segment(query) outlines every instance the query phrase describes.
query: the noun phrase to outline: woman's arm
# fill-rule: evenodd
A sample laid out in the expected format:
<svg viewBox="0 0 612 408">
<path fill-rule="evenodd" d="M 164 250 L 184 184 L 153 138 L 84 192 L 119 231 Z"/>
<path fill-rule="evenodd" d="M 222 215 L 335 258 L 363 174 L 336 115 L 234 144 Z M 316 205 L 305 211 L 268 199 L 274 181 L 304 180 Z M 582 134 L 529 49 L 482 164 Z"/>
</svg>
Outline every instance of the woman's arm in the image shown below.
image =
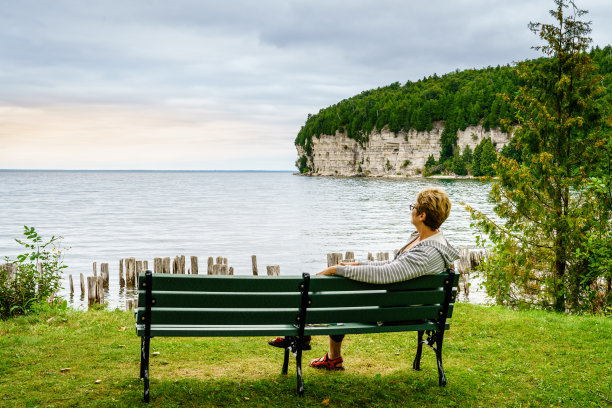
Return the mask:
<svg viewBox="0 0 612 408">
<path fill-rule="evenodd" d="M 403 253 L 397 259 L 381 265 L 370 264 L 354 266 L 337 266 L 326 269 L 322 274 L 335 274 L 356 280 L 369 283 L 382 284 L 398 282 L 416 278 L 423 275 L 441 272 L 444 268 L 444 261 L 441 256 L 435 248 L 428 246 L 419 246 Z"/>
</svg>

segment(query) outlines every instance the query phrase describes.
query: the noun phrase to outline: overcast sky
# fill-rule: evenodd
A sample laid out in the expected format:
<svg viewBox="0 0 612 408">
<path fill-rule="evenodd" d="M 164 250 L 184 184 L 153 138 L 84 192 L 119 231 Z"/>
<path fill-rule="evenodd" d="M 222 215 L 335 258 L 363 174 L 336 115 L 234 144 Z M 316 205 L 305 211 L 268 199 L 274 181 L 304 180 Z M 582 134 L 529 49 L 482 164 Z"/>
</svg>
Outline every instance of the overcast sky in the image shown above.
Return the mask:
<svg viewBox="0 0 612 408">
<path fill-rule="evenodd" d="M 539 56 L 530 47 L 539 41 L 527 28 L 529 21 L 552 22 L 547 11 L 555 6 L 552 0 L 341 1 L 325 0 L 292 1 L 120 0 L 55 1 L 0 0 L 0 169 L 219 169 L 292 170 L 297 157 L 293 141 L 307 115 L 367 89 L 462 69 L 501 65 Z M 577 5 L 590 11 L 586 18 L 592 21 L 594 46 L 612 44 L 612 0 L 578 0 Z"/>
</svg>

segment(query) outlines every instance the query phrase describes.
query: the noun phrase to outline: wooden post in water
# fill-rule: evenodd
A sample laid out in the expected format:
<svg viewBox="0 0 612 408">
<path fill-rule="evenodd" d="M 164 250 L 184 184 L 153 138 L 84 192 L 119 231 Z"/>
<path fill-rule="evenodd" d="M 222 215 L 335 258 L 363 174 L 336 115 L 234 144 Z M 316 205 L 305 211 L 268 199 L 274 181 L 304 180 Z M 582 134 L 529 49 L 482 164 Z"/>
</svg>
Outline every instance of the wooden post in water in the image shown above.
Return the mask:
<svg viewBox="0 0 612 408">
<path fill-rule="evenodd" d="M 103 279 L 103 284 L 105 288 L 108 288 L 109 286 L 109 270 L 108 263 L 102 263 L 100 267 L 100 272 L 101 276 Z"/>
<path fill-rule="evenodd" d="M 207 261 L 207 274 L 210 275 L 214 274 L 213 268 L 214 264 L 213 257 L 209 257 Z"/>
<path fill-rule="evenodd" d="M 91 305 L 96 302 L 97 293 L 97 278 L 95 277 L 87 277 L 88 297 L 88 305 Z"/>
<path fill-rule="evenodd" d="M 347 251 L 345 254 L 344 262 L 353 262 L 355 261 L 355 257 L 354 252 L 350 251 Z"/>
<path fill-rule="evenodd" d="M 374 259 L 371 252 L 368 252 L 368 257 L 366 258 L 370 261 L 374 261 Z"/>
<path fill-rule="evenodd" d="M 179 255 L 174 258 L 173 265 L 173 274 L 185 274 L 185 256 L 183 255 Z"/>
<path fill-rule="evenodd" d="M 16 275 L 16 265 L 13 263 L 5 263 L 7 264 L 0 265 L 0 270 L 4 269 L 5 270 L 6 270 L 7 275 L 7 279 L 10 281 L 14 279 Z"/>
<path fill-rule="evenodd" d="M 97 263 L 95 262 L 93 262 L 93 276 L 96 277 L 97 277 Z"/>
<path fill-rule="evenodd" d="M 155 258 L 154 259 L 154 273 L 157 274 L 162 273 L 162 258 L 157 257 Z"/>
<path fill-rule="evenodd" d="M 73 295 L 74 293 L 74 288 L 72 274 L 69 274 L 69 283 L 70 291 L 70 295 Z"/>
<path fill-rule="evenodd" d="M 143 262 L 141 261 L 136 261 L 136 265 L 135 280 L 135 287 L 136 287 L 138 283 L 138 279 L 141 273 L 143 273 Z"/>
<path fill-rule="evenodd" d="M 328 254 L 327 255 L 327 261 L 328 267 L 335 266 L 333 265 L 338 265 L 342 260 L 342 253 L 330 253 Z"/>
<path fill-rule="evenodd" d="M 461 293 L 463 287 L 464 296 L 466 297 L 469 296 L 469 275 L 471 264 L 470 252 L 469 248 L 459 248 L 460 257 L 455 263 L 456 269 L 460 276 L 458 287 L 458 292 Z"/>
<path fill-rule="evenodd" d="M 258 272 L 257 263 L 256 255 L 252 255 L 252 268 L 253 274 L 254 276 L 258 276 Z"/>
<path fill-rule="evenodd" d="M 127 259 L 127 264 L 126 283 L 128 288 L 134 288 L 136 283 L 136 259 L 133 257 Z"/>
<path fill-rule="evenodd" d="M 148 260 L 144 260 L 143 262 L 142 260 L 143 266 L 143 271 L 145 271 L 149 269 L 148 262 Z"/>
<path fill-rule="evenodd" d="M 83 273 L 80 273 L 80 277 L 81 295 L 84 296 L 85 294 L 85 282 Z"/>
<path fill-rule="evenodd" d="M 132 311 L 134 308 L 134 300 L 130 299 L 127 299 L 126 302 L 126 311 Z"/>
<path fill-rule="evenodd" d="M 124 263 L 122 258 L 119 262 L 119 283 L 120 287 L 126 286 L 125 285 L 124 272 L 123 265 Z"/>
<path fill-rule="evenodd" d="M 104 303 L 104 282 L 102 276 L 98 276 L 97 279 L 97 295 L 98 299 L 97 300 L 100 304 Z"/>
<path fill-rule="evenodd" d="M 280 267 L 281 266 L 277 265 L 266 266 L 267 270 L 267 275 L 270 276 L 279 276 L 280 274 Z"/>
<path fill-rule="evenodd" d="M 198 273 L 198 260 L 197 256 L 191 256 L 191 274 L 193 274 L 197 275 Z"/>
<path fill-rule="evenodd" d="M 165 274 L 170 274 L 170 258 L 168 257 L 164 257 L 162 261 L 162 273 Z"/>
<path fill-rule="evenodd" d="M 331 253 L 328 253 L 327 256 L 327 267 L 329 267 L 333 266 L 333 259 L 334 261 L 333 255 L 335 254 Z"/>
<path fill-rule="evenodd" d="M 229 271 L 228 274 L 230 275 L 234 275 L 234 269 L 233 267 L 229 267 Z"/>
</svg>

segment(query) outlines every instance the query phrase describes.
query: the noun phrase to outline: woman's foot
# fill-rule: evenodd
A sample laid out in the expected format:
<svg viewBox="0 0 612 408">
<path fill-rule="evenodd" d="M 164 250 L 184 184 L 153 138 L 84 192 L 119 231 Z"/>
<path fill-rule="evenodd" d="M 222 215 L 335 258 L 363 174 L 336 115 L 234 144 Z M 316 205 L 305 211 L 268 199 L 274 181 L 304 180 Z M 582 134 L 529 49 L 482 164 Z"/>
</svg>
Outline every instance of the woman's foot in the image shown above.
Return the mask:
<svg viewBox="0 0 612 408">
<path fill-rule="evenodd" d="M 275 338 L 268 341 L 268 344 L 274 347 L 282 348 L 286 348 L 289 346 L 290 342 L 286 337 L 279 337 Z M 311 336 L 305 336 L 304 339 L 305 343 L 304 344 L 303 350 L 311 350 L 310 342 L 311 340 Z"/>
<path fill-rule="evenodd" d="M 339 357 L 333 360 L 329 359 L 327 352 L 322 358 L 315 359 L 310 362 L 310 366 L 314 368 L 320 369 L 335 370 L 344 370 L 343 363 L 343 358 Z"/>
</svg>

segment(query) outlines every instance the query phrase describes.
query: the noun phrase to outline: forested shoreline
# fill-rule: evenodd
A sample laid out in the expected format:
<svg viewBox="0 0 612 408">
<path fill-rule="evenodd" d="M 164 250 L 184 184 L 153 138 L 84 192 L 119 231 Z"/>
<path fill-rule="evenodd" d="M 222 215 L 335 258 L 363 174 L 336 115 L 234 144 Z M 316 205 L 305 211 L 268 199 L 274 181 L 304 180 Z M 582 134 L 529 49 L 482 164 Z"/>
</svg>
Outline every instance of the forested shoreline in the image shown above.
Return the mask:
<svg viewBox="0 0 612 408">
<path fill-rule="evenodd" d="M 516 111 L 511 103 L 523 82 L 515 68 L 516 64 L 456 71 L 439 76 L 435 74 L 415 82 L 409 81 L 402 85 L 398 82 L 376 89 L 368 90 L 321 110 L 315 115 L 310 114 L 295 139 L 295 145 L 303 148 L 307 155 L 312 154 L 312 141 L 314 137 L 346 132 L 347 136 L 363 145 L 373 132 L 381 130 L 386 126 L 392 132 L 415 130 L 428 132 L 438 120 L 445 123 L 441 138 L 441 151 L 439 157 L 433 157 L 428 162 L 425 174 L 435 174 L 442 171 L 463 175 L 468 174 L 477 175 L 487 175 L 487 170 L 472 172 L 472 162 L 467 162 L 474 152 L 459 152 L 457 148 L 457 131 L 467 127 L 480 125 L 486 130 L 497 128 L 508 133 L 515 123 Z M 602 48 L 596 46 L 588 53 L 595 65 L 597 74 L 603 76 L 604 85 L 608 91 L 605 97 L 609 98 L 612 93 L 612 46 L 608 45 Z M 303 174 L 309 171 L 307 156 L 300 156 L 295 164 Z M 511 142 L 501 153 L 511 158 L 517 151 Z M 523 63 L 541 64 L 546 58 L 540 58 Z M 492 150 L 483 144 L 483 149 Z"/>
</svg>

